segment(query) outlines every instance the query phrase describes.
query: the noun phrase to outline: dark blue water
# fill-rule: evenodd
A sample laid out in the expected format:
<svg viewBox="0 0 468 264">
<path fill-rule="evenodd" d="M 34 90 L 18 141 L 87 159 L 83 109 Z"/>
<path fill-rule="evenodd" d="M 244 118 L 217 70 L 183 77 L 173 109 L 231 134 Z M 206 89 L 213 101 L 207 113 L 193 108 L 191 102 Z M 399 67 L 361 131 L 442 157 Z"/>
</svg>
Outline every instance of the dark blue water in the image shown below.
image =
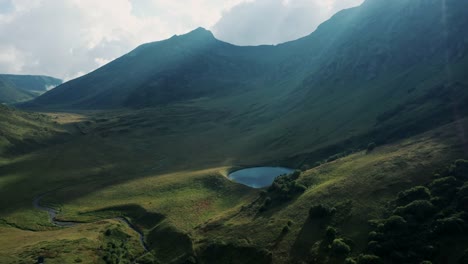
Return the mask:
<svg viewBox="0 0 468 264">
<path fill-rule="evenodd" d="M 280 175 L 292 173 L 295 170 L 291 169 L 282 167 L 256 167 L 252 168 L 244 169 L 231 173 L 228 177 L 232 180 L 254 188 L 262 188 L 271 185 L 275 178 Z"/>
</svg>

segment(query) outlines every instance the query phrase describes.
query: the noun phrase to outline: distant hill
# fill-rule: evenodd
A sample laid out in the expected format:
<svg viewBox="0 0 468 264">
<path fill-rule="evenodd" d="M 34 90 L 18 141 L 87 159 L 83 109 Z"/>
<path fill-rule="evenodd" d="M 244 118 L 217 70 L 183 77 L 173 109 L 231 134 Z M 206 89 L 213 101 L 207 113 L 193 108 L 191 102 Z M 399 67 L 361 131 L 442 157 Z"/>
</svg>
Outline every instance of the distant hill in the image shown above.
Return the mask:
<svg viewBox="0 0 468 264">
<path fill-rule="evenodd" d="M 51 77 L 45 76 L 21 75 L 0 74 L 0 103 L 5 103 L 9 104 L 21 102 L 25 101 L 30 100 L 61 84 L 62 80 Z"/>
</svg>

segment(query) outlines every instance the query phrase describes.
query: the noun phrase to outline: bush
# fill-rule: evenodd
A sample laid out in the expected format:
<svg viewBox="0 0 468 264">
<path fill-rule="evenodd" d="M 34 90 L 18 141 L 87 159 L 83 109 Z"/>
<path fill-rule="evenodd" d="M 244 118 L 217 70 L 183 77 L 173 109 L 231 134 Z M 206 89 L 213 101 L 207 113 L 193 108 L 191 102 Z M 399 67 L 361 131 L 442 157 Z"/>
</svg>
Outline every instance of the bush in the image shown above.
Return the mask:
<svg viewBox="0 0 468 264">
<path fill-rule="evenodd" d="M 303 164 L 305 165 L 302 165 L 300 169 L 302 172 L 306 171 L 310 169 L 310 166 L 307 164 Z"/>
<path fill-rule="evenodd" d="M 324 218 L 332 216 L 336 211 L 336 209 L 322 204 L 314 206 L 312 206 L 309 211 L 309 217 L 312 218 Z"/>
<path fill-rule="evenodd" d="M 445 198 L 437 196 L 438 197 L 435 197 L 431 198 L 430 202 L 437 207 L 441 209 L 445 208 L 450 202 L 451 201 L 446 198 Z"/>
<path fill-rule="evenodd" d="M 299 178 L 301 174 L 301 171 L 299 170 L 295 170 L 294 172 L 290 174 L 290 178 L 293 180 L 295 180 Z"/>
<path fill-rule="evenodd" d="M 282 233 L 285 234 L 289 232 L 290 230 L 290 226 L 286 225 L 285 225 L 282 230 Z"/>
<path fill-rule="evenodd" d="M 459 190 L 457 194 L 458 197 L 460 198 L 464 198 L 468 197 L 468 182 L 464 184 Z"/>
<path fill-rule="evenodd" d="M 373 255 L 360 255 L 358 259 L 358 264 L 381 264 L 382 262 L 380 258 L 380 257 Z"/>
<path fill-rule="evenodd" d="M 328 226 L 326 230 L 325 236 L 327 241 L 330 242 L 334 241 L 336 237 L 337 232 L 336 229 L 330 226 Z"/>
<path fill-rule="evenodd" d="M 301 172 L 297 170 L 292 173 L 287 175 L 282 175 L 277 177 L 272 184 L 268 189 L 268 192 L 272 194 L 272 196 L 279 201 L 286 201 L 291 199 L 298 194 L 301 194 L 308 188 L 302 184 L 297 183 L 296 181 L 299 177 Z"/>
<path fill-rule="evenodd" d="M 372 142 L 368 144 L 367 149 L 367 153 L 369 153 L 373 151 L 376 147 L 376 144 L 373 142 Z"/>
<path fill-rule="evenodd" d="M 384 230 L 387 231 L 392 231 L 401 230 L 407 227 L 407 222 L 403 217 L 396 215 L 394 215 L 385 220 L 384 225 Z"/>
<path fill-rule="evenodd" d="M 331 253 L 333 256 L 340 257 L 344 257 L 348 256 L 351 251 L 351 250 L 350 246 L 346 244 L 343 240 L 344 239 L 334 239 L 331 246 Z"/>
<path fill-rule="evenodd" d="M 266 197 L 262 205 L 259 209 L 260 212 L 262 212 L 266 211 L 272 202 L 271 198 L 270 197 Z"/>
<path fill-rule="evenodd" d="M 401 216 L 412 216 L 416 218 L 418 220 L 422 220 L 428 217 L 433 215 L 435 212 L 435 208 L 429 201 L 423 200 L 416 200 L 405 206 L 399 207 L 398 206 L 394 212 L 394 214 Z"/>
<path fill-rule="evenodd" d="M 356 264 L 356 261 L 354 259 L 350 258 L 346 258 L 345 262 L 343 263 L 346 264 Z"/>
<path fill-rule="evenodd" d="M 370 241 L 367 246 L 368 251 L 369 251 L 376 254 L 380 253 L 381 249 L 382 251 L 382 246 L 378 243 L 380 242 L 374 241 Z"/>
<path fill-rule="evenodd" d="M 466 160 L 458 160 L 450 167 L 449 172 L 450 174 L 454 176 L 458 179 L 463 180 L 468 180 L 468 161 Z"/>
<path fill-rule="evenodd" d="M 293 185 L 292 192 L 293 193 L 304 193 L 307 189 L 307 187 L 305 185 L 296 183 Z"/>
<path fill-rule="evenodd" d="M 434 228 L 436 233 L 447 235 L 456 234 L 462 233 L 464 230 L 465 223 L 463 220 L 456 216 L 452 216 L 450 217 L 445 218 L 441 219 L 438 219 L 435 224 L 435 228 Z"/>
<path fill-rule="evenodd" d="M 382 233 L 378 233 L 378 232 L 373 231 L 371 232 L 370 232 L 368 236 L 370 242 L 371 241 L 380 241 L 384 239 L 384 235 Z"/>
<path fill-rule="evenodd" d="M 430 190 L 425 187 L 421 186 L 417 186 L 399 193 L 396 201 L 397 205 L 406 205 L 411 202 L 417 200 L 429 200 L 431 199 L 431 195 Z"/>
<path fill-rule="evenodd" d="M 456 189 L 460 184 L 455 177 L 451 176 L 447 177 L 446 177 L 434 180 L 430 185 L 430 186 L 432 193 L 445 197 L 450 196 L 454 193 L 455 193 Z"/>
</svg>

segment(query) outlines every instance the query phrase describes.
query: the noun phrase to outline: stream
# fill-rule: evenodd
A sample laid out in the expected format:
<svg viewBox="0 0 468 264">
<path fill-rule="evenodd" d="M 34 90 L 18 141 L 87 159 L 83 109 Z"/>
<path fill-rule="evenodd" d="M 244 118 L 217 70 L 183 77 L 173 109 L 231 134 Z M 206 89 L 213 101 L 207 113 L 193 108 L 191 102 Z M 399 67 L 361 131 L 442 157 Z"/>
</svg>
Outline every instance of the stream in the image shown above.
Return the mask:
<svg viewBox="0 0 468 264">
<path fill-rule="evenodd" d="M 53 224 L 60 227 L 70 227 L 78 225 L 83 223 L 71 221 L 60 221 L 55 218 L 59 212 L 59 211 L 51 207 L 41 205 L 41 200 L 51 192 L 47 192 L 37 196 L 33 200 L 33 205 L 36 209 L 47 212 L 49 217 L 49 221 Z M 144 233 L 136 227 L 127 219 L 123 217 L 117 217 L 115 219 L 125 224 L 139 235 L 139 240 L 141 245 L 147 253 L 150 251 L 145 241 Z"/>
</svg>

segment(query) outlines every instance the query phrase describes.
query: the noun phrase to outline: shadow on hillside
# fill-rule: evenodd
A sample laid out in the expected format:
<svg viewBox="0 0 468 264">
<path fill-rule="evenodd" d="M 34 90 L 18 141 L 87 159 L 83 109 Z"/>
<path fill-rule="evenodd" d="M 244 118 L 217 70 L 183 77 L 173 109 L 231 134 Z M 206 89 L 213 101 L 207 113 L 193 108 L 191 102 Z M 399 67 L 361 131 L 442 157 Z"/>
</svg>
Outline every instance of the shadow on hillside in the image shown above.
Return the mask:
<svg viewBox="0 0 468 264">
<path fill-rule="evenodd" d="M 132 219 L 132 223 L 136 225 L 139 228 L 150 229 L 162 222 L 165 218 L 165 216 L 159 213 L 149 212 L 139 205 L 135 204 L 130 204 L 126 205 L 109 207 L 98 210 L 82 213 L 82 215 L 90 215 L 98 217 L 108 218 L 115 217 L 127 217 Z"/>
<path fill-rule="evenodd" d="M 304 223 L 296 238 L 292 247 L 291 246 L 290 255 L 293 260 L 302 260 L 310 258 L 310 252 L 314 244 L 324 238 L 326 228 L 328 221 L 327 219 L 320 220 L 316 219 L 311 219 L 309 216 Z"/>
</svg>

